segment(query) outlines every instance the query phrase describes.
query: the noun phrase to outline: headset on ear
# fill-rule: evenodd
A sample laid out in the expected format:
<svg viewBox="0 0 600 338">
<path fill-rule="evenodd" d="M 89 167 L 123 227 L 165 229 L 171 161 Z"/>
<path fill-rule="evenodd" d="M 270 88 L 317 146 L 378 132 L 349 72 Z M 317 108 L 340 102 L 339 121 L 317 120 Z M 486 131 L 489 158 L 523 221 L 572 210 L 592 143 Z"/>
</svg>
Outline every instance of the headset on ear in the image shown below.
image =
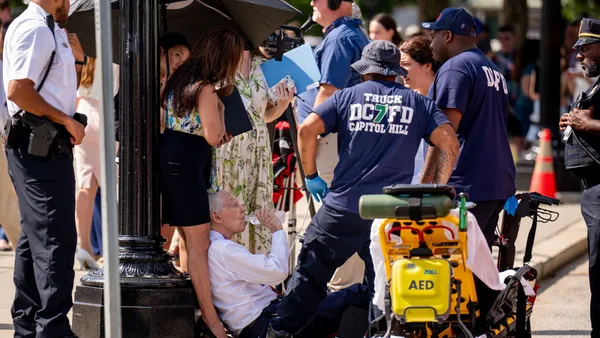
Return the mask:
<svg viewBox="0 0 600 338">
<path fill-rule="evenodd" d="M 327 5 L 330 10 L 334 11 L 340 8 L 342 0 L 327 0 Z"/>
</svg>

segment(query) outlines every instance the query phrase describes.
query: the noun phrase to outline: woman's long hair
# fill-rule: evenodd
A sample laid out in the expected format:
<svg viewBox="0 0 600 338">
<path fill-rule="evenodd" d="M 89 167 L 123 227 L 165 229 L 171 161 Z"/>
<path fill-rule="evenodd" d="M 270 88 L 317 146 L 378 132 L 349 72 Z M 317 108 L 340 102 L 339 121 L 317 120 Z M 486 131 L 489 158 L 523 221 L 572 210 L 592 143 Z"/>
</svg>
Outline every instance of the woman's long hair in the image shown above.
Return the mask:
<svg viewBox="0 0 600 338">
<path fill-rule="evenodd" d="M 384 13 L 380 13 L 375 15 L 372 20 L 377 22 L 383 26 L 387 30 L 393 30 L 393 34 L 391 42 L 398 46 L 404 41 L 397 29 L 397 24 L 395 20 L 391 15 Z"/>
<path fill-rule="evenodd" d="M 92 85 L 94 81 L 94 75 L 96 67 L 96 58 L 92 57 L 87 57 L 87 61 L 86 65 L 83 66 L 81 76 L 80 82 L 80 86 L 84 88 L 90 88 Z"/>
<path fill-rule="evenodd" d="M 197 98 L 202 87 L 208 85 L 214 85 L 218 88 L 228 87 L 234 84 L 236 72 L 241 59 L 244 46 L 242 37 L 233 29 L 225 27 L 218 27 L 209 30 L 203 34 L 198 43 L 192 51 L 188 60 L 182 64 L 168 80 L 161 98 L 162 106 L 166 109 L 167 98 L 172 91 L 173 94 L 171 104 L 175 116 L 182 117 L 192 112 L 197 105 Z"/>
</svg>

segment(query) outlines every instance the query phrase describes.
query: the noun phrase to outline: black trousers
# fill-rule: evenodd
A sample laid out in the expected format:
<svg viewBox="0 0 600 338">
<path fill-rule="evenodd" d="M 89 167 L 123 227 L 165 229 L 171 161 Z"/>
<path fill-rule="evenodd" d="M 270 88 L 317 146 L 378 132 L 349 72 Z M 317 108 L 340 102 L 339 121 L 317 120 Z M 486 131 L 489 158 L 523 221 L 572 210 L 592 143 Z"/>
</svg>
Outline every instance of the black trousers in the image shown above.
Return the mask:
<svg viewBox="0 0 600 338">
<path fill-rule="evenodd" d="M 75 220 L 75 181 L 72 154 L 53 154 L 45 158 L 30 155 L 27 151 L 28 137 L 24 135 L 18 139 L 19 146 L 6 150 L 9 172 L 17 193 L 21 217 L 22 231 L 15 251 L 14 282 L 16 291 L 13 305 L 11 311 L 16 337 L 28 337 L 49 338 L 69 336 L 73 335 L 67 315 L 73 305 L 72 294 L 74 279 L 74 272 L 73 268 L 77 239 Z"/>
<path fill-rule="evenodd" d="M 494 239 L 495 230 L 498 225 L 499 217 L 500 213 L 503 210 L 506 200 L 491 200 L 489 201 L 484 201 L 476 202 L 476 207 L 472 208 L 474 209 L 469 210 L 475 217 L 477 221 L 479 226 L 484 234 L 489 247 L 491 249 Z"/>
<path fill-rule="evenodd" d="M 586 189 L 582 194 L 581 203 L 581 211 L 587 227 L 588 237 L 589 276 L 589 280 L 591 295 L 590 310 L 591 314 L 592 338 L 600 338 L 600 184 Z"/>
</svg>

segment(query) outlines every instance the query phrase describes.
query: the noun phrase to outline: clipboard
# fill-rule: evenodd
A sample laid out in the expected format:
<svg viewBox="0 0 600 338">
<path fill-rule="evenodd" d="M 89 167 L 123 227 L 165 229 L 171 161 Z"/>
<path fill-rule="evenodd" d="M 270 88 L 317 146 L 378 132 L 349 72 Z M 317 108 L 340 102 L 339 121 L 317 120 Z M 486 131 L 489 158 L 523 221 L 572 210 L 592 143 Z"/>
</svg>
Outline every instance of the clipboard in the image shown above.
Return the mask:
<svg viewBox="0 0 600 338">
<path fill-rule="evenodd" d="M 234 88 L 231 94 L 227 96 L 221 96 L 219 97 L 224 106 L 224 112 L 226 132 L 229 135 L 236 136 L 252 130 L 253 126 L 241 96 L 236 86 Z"/>
</svg>

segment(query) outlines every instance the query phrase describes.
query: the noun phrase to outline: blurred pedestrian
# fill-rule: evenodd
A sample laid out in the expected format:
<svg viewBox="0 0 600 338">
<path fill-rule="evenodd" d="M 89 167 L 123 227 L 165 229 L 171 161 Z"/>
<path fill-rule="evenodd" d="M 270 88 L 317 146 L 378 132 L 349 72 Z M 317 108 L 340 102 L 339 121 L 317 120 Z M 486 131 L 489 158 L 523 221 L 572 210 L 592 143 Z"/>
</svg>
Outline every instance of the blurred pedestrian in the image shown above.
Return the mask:
<svg viewBox="0 0 600 338">
<path fill-rule="evenodd" d="M 400 34 L 397 29 L 398 28 L 395 19 L 391 15 L 384 13 L 379 13 L 373 17 L 370 22 L 369 27 L 369 38 L 372 40 L 384 40 L 389 41 L 393 43 L 399 47 L 403 40 Z"/>
<path fill-rule="evenodd" d="M 97 269 L 102 266 L 96 262 L 98 258 L 94 255 L 90 238 L 94 208 L 100 177 L 100 113 L 99 109 L 102 98 L 100 91 L 99 74 L 101 70 L 96 64 L 96 58 L 88 57 L 87 63 L 83 68 L 77 96 L 77 111 L 87 116 L 86 136 L 82 143 L 74 148 L 74 156 L 76 167 L 77 186 L 78 190 L 76 196 L 76 222 L 78 230 L 79 242 L 76 258 L 79 263 L 80 269 Z M 113 97 L 118 92 L 119 84 L 119 66 L 113 63 Z"/>
</svg>

